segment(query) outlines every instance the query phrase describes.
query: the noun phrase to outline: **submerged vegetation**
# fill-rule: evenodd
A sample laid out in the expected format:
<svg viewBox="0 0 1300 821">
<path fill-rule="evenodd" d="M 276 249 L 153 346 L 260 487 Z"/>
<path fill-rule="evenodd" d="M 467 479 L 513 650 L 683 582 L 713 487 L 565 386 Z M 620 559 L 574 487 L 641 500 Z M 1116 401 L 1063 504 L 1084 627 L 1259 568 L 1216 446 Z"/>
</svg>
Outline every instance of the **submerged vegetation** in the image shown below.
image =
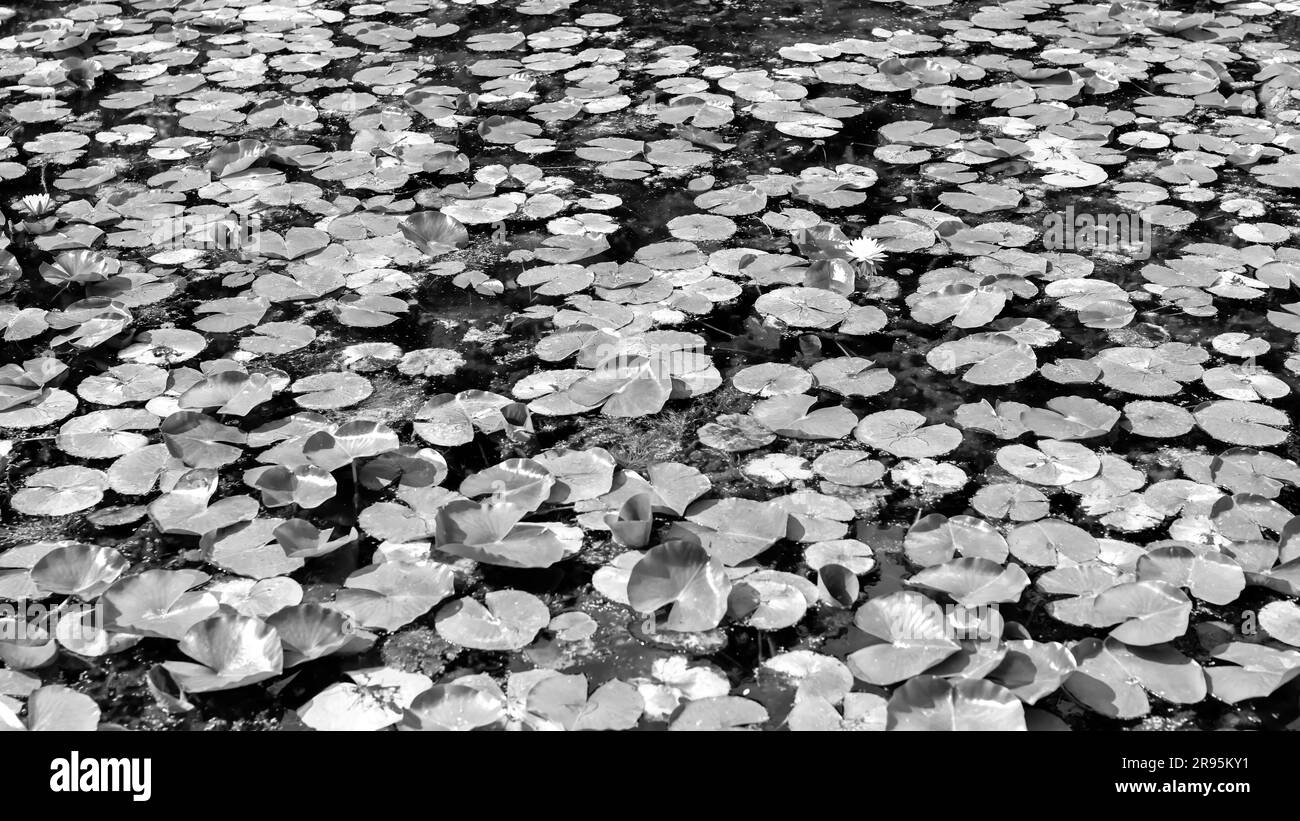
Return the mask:
<svg viewBox="0 0 1300 821">
<path fill-rule="evenodd" d="M 1284 728 L 1300 720 L 1300 467 L 1293 429 L 1300 368 L 1296 189 L 1300 189 L 1300 2 L 812 1 L 488 0 L 122 0 L 1 7 L 0 432 L 0 729 L 176 728 L 451 729 L 898 729 Z"/>
</svg>

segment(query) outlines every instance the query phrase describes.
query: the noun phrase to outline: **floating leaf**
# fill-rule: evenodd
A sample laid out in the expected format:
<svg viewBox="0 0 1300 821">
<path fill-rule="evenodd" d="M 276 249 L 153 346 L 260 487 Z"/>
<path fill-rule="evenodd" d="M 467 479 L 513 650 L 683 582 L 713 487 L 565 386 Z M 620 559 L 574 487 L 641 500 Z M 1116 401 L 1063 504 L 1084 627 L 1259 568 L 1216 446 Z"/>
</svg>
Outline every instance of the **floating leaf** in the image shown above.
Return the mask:
<svg viewBox="0 0 1300 821">
<path fill-rule="evenodd" d="M 961 605 L 972 608 L 997 602 L 1018 602 L 1022 590 L 1029 584 L 1029 579 L 1019 565 L 1013 563 L 1005 567 L 988 559 L 970 557 L 950 561 L 924 570 L 912 577 L 908 583 L 947 593 Z"/>
<path fill-rule="evenodd" d="M 731 585 L 720 561 L 710 555 L 697 544 L 686 541 L 668 541 L 651 549 L 631 568 L 627 588 L 628 601 L 635 610 L 649 614 L 669 604 L 672 608 L 664 626 L 668 629 L 684 632 L 698 632 L 716 627 L 725 613 Z"/>
<path fill-rule="evenodd" d="M 348 577 L 344 587 L 336 596 L 336 606 L 365 627 L 393 631 L 423 615 L 452 593 L 454 588 L 451 571 L 444 565 L 427 566 L 395 561 L 372 565 L 357 571 Z"/>
<path fill-rule="evenodd" d="M 855 676 L 871 684 L 884 685 L 894 684 L 920 674 L 957 652 L 959 645 L 950 638 L 942 608 L 923 595 L 910 592 L 897 592 L 884 597 L 870 600 L 855 612 L 854 621 L 857 627 L 878 641 L 849 655 L 846 661 Z"/>
<path fill-rule="evenodd" d="M 197 662 L 167 662 L 163 665 L 185 691 L 198 693 L 237 688 L 261 681 L 282 672 L 283 655 L 279 637 L 275 630 L 258 619 L 234 614 L 220 614 L 194 624 L 179 641 L 180 649 Z"/>
<path fill-rule="evenodd" d="M 889 701 L 887 729 L 921 731 L 1026 730 L 1023 703 L 1008 690 L 990 681 L 974 679 L 958 679 L 955 683 L 933 676 L 918 676 L 905 683 L 894 692 Z"/>
<path fill-rule="evenodd" d="M 1111 632 L 1111 636 L 1130 645 L 1146 646 L 1175 639 L 1185 634 L 1191 610 L 1191 602 L 1179 589 L 1163 581 L 1138 581 L 1113 587 L 1098 596 L 1094 606 L 1095 611 L 1103 623 L 1118 624 Z"/>
<path fill-rule="evenodd" d="M 474 599 L 466 598 L 453 600 L 438 611 L 436 621 L 438 633 L 449 641 L 465 647 L 482 650 L 516 650 L 530 643 L 539 631 L 549 623 L 550 615 L 544 603 L 530 594 L 515 590 L 494 590 L 485 595 L 486 606 Z"/>
</svg>

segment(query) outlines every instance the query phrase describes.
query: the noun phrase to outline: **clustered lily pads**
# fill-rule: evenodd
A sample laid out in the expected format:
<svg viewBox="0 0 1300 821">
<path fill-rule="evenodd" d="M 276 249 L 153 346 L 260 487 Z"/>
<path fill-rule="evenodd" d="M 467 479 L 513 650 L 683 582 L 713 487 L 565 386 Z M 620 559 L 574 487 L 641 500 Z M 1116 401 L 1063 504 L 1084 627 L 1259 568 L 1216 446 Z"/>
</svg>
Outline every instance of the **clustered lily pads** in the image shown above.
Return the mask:
<svg viewBox="0 0 1300 821">
<path fill-rule="evenodd" d="M 127 1 L 0 11 L 0 212 L 0 468 L 0 603 L 40 603 L 0 618 L 0 730 L 212 726 L 214 694 L 237 690 L 265 720 L 322 730 L 1044 730 L 1086 726 L 1299 724 L 1293 680 L 1300 676 L 1300 467 L 1292 433 L 1299 360 L 1300 57 L 1277 33 L 1295 4 L 1227 2 L 1196 13 L 1132 4 L 995 3 L 958 14 L 937 0 L 879 0 L 862 13 L 879 24 L 839 33 L 767 29 L 743 54 L 673 41 L 635 6 L 566 0 L 205 2 Z M 135 664 L 129 688 L 148 716 L 92 696 L 78 670 Z M 689 26 L 764 27 L 727 9 L 684 12 Z"/>
</svg>

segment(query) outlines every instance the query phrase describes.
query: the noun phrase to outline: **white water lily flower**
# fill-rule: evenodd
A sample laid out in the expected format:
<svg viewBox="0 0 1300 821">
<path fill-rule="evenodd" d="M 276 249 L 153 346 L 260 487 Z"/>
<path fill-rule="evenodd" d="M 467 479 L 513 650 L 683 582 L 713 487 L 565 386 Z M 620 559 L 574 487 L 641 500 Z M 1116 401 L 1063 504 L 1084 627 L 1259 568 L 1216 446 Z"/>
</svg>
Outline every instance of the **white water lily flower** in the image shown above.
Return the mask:
<svg viewBox="0 0 1300 821">
<path fill-rule="evenodd" d="M 847 244 L 846 249 L 850 257 L 855 261 L 875 264 L 884 260 L 887 252 L 883 245 L 873 238 L 863 238 L 853 239 Z"/>
<path fill-rule="evenodd" d="M 35 219 L 46 215 L 54 211 L 56 206 L 52 198 L 48 194 L 42 193 L 23 196 L 18 202 L 13 204 L 14 209 L 24 216 Z"/>
</svg>

